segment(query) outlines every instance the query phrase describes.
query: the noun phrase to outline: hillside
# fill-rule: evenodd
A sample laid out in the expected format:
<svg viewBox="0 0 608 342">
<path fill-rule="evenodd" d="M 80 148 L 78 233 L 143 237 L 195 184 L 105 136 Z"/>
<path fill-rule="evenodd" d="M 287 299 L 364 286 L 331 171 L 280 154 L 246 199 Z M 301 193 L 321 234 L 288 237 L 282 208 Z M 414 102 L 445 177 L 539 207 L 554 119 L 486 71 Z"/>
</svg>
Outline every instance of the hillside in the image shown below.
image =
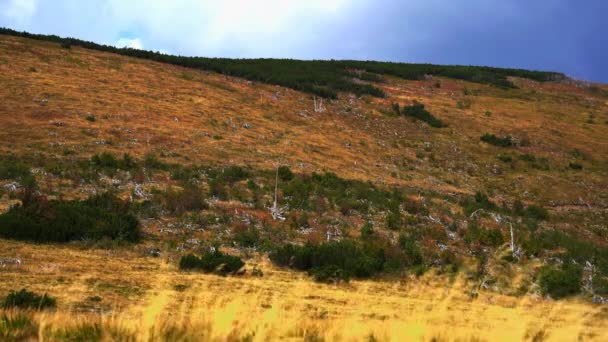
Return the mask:
<svg viewBox="0 0 608 342">
<path fill-rule="evenodd" d="M 129 335 L 138 340 L 188 339 L 225 340 L 308 339 L 346 340 L 373 337 L 379 340 L 476 338 L 483 339 L 605 339 L 606 313 L 608 273 L 608 86 L 571 80 L 560 74 L 508 69 L 346 61 L 233 60 L 191 59 L 106 47 L 45 36 L 24 38 L 4 29 L 0 38 L 0 199 L 0 299 L 21 287 L 57 297 L 58 311 L 53 315 L 31 314 L 31 335 L 51 339 L 92 326 L 105 340 Z M 207 256 L 210 249 L 243 259 L 245 274 L 219 270 L 229 277 L 179 269 L 183 255 Z M 280 215 L 271 215 L 276 180 Z M 552 279 L 572 276 L 576 281 L 565 284 Z M 173 313 L 175 325 L 159 323 Z M 0 324 L 0 337 L 10 329 Z M 113 199 L 94 197 L 107 192 Z M 89 224 L 94 227 L 84 232 L 77 230 Z M 56 227 L 52 235 L 43 227 Z"/>
</svg>

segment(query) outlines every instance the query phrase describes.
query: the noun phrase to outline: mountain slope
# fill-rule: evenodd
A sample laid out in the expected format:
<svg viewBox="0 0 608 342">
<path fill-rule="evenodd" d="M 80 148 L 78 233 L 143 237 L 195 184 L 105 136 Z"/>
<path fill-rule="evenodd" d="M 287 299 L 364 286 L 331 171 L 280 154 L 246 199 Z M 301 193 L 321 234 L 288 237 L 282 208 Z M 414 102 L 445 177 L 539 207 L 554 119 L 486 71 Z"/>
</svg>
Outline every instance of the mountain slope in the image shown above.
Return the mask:
<svg viewBox="0 0 608 342">
<path fill-rule="evenodd" d="M 54 315 L 24 313 L 34 326 L 22 333 L 59 338 L 77 329 L 138 340 L 188 339 L 373 339 L 557 339 L 566 337 L 603 340 L 606 310 L 589 302 L 605 302 L 608 290 L 608 86 L 554 77 L 535 81 L 523 71 L 503 76 L 509 87 L 434 74 L 412 81 L 381 70 L 340 70 L 355 83 L 381 90 L 383 96 L 357 95 L 336 88 L 336 99 L 274 85 L 192 68 L 84 48 L 75 43 L 68 49 L 55 42 L 0 34 L 0 265 L 5 281 L 0 281 L 0 298 L 22 287 L 58 297 L 58 310 Z M 96 241 L 85 233 L 64 243 L 32 244 L 6 227 L 28 230 L 30 225 L 61 227 L 61 213 L 67 213 L 69 229 L 88 223 L 78 211 L 97 205 L 103 222 L 105 210 L 127 212 L 140 223 L 142 239 L 136 244 L 112 237 Z M 205 257 L 213 250 L 244 259 L 244 271 L 228 278 L 181 269 L 181 258 L 189 254 Z M 554 282 L 573 274 L 574 282 Z M 180 318 L 160 325 L 168 315 Z M 40 241 L 46 231 L 42 228 L 34 240 Z M 94 197 L 102 192 L 116 197 Z M 556 302 L 545 297 L 566 298 Z"/>
</svg>

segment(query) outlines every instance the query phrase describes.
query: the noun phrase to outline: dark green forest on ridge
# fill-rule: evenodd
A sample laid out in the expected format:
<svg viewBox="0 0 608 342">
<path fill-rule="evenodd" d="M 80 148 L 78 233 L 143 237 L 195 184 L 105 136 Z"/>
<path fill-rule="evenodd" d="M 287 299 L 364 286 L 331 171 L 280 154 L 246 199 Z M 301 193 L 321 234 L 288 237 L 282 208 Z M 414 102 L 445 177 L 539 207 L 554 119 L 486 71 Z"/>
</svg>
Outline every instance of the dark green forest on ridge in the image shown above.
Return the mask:
<svg viewBox="0 0 608 342">
<path fill-rule="evenodd" d="M 284 59 L 242 59 L 195 57 L 169 55 L 157 52 L 128 48 L 119 48 L 73 38 L 65 38 L 54 35 L 46 35 L 21 32 L 6 28 L 0 28 L 0 34 L 16 36 L 57 43 L 67 49 L 75 46 L 161 62 L 186 67 L 212 71 L 253 81 L 282 86 L 327 98 L 337 98 L 339 92 L 347 92 L 359 95 L 369 95 L 377 97 L 385 97 L 384 91 L 366 81 L 378 82 L 382 79 L 377 75 L 389 75 L 408 80 L 421 80 L 427 75 L 439 76 L 495 86 L 504 89 L 516 88 L 506 77 L 520 77 L 542 82 L 563 79 L 565 75 L 555 72 L 533 71 L 517 69 L 475 66 L 440 65 L 348 60 L 306 60 Z"/>
</svg>

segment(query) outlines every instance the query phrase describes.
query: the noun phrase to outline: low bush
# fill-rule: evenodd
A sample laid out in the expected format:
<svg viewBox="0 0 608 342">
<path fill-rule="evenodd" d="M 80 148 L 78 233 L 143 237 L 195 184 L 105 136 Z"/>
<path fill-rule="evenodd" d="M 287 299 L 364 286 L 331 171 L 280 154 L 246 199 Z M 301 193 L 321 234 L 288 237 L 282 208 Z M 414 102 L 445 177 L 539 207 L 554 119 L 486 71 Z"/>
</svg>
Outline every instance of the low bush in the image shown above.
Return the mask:
<svg viewBox="0 0 608 342">
<path fill-rule="evenodd" d="M 498 137 L 495 135 L 486 133 L 479 139 L 482 141 L 489 144 L 500 147 L 510 147 L 514 145 L 514 144 L 511 137 L 509 136 L 502 137 Z"/>
<path fill-rule="evenodd" d="M 175 190 L 169 190 L 161 195 L 161 200 L 167 210 L 174 214 L 180 214 L 191 211 L 198 211 L 210 208 L 209 207 L 203 190 L 196 186 L 191 186 L 179 191 Z"/>
<path fill-rule="evenodd" d="M 129 213 L 129 204 L 110 194 L 97 195 L 82 201 L 77 200 L 71 201 L 48 201 L 45 197 L 27 193 L 22 199 L 22 204 L 14 206 L 0 216 L 0 236 L 11 239 L 40 242 L 66 242 L 78 240 L 99 240 L 103 239 L 120 240 L 135 242 L 141 238 L 140 226 L 136 217 Z"/>
<path fill-rule="evenodd" d="M 317 206 L 322 203 L 328 203 L 330 206 L 340 208 L 343 212 L 350 213 L 354 211 L 364 214 L 368 212 L 372 207 L 379 209 L 389 209 L 390 202 L 394 202 L 398 192 L 391 192 L 378 188 L 370 182 L 363 182 L 359 181 L 342 179 L 335 174 L 327 172 L 323 174 L 314 173 L 310 176 L 306 175 L 295 175 L 291 181 L 279 184 L 282 190 L 284 197 L 290 208 L 307 210 L 314 209 L 321 209 Z"/>
<path fill-rule="evenodd" d="M 280 180 L 285 181 L 290 181 L 294 176 L 292 172 L 288 166 L 280 166 L 278 169 L 278 176 Z"/>
<path fill-rule="evenodd" d="M 28 165 L 17 158 L 12 156 L 0 156 L 0 180 L 14 180 L 20 182 L 23 186 L 27 188 L 34 189 L 37 187 L 36 180 L 33 174 L 32 174 Z"/>
<path fill-rule="evenodd" d="M 488 196 L 478 191 L 474 196 L 473 200 L 469 199 L 465 199 L 465 200 L 461 202 L 461 206 L 463 207 L 465 215 L 469 216 L 475 212 L 479 210 L 483 210 L 490 211 L 495 210 L 498 208 L 496 204 L 491 201 Z"/>
<path fill-rule="evenodd" d="M 511 155 L 505 154 L 500 154 L 496 157 L 501 161 L 507 163 L 512 161 L 513 159 Z"/>
<path fill-rule="evenodd" d="M 8 296 L 3 300 L 1 307 L 5 309 L 15 308 L 24 309 L 29 309 L 40 310 L 54 308 L 56 307 L 56 299 L 46 294 L 40 295 L 22 288 L 20 291 L 14 291 L 10 292 Z"/>
<path fill-rule="evenodd" d="M 577 294 L 580 292 L 581 285 L 582 269 L 580 266 L 572 263 L 566 263 L 560 267 L 547 265 L 543 267 L 539 272 L 538 280 L 541 290 L 544 295 L 549 295 L 555 299 L 559 299 Z"/>
<path fill-rule="evenodd" d="M 431 126 L 437 128 L 447 127 L 442 121 L 435 117 L 429 112 L 425 108 L 424 104 L 419 103 L 415 103 L 415 104 L 408 106 L 403 107 L 401 111 L 402 115 L 414 118 L 421 121 L 425 122 Z"/>
<path fill-rule="evenodd" d="M 582 170 L 583 168 L 583 166 L 581 164 L 573 162 L 570 162 L 569 164 L 569 168 L 575 170 Z"/>
<path fill-rule="evenodd" d="M 240 230 L 235 233 L 234 240 L 239 246 L 243 247 L 252 248 L 258 246 L 260 242 L 260 235 L 258 231 L 255 227 L 248 227 L 245 229 Z"/>
<path fill-rule="evenodd" d="M 469 244 L 478 243 L 485 246 L 496 247 L 501 246 L 504 242 L 504 238 L 500 230 L 496 229 L 486 229 L 481 227 L 476 224 L 471 223 L 468 228 L 466 233 L 464 237 L 464 241 Z"/>
<path fill-rule="evenodd" d="M 201 271 L 207 273 L 214 273 L 222 275 L 234 274 L 244 266 L 244 262 L 238 257 L 225 254 L 217 250 L 208 252 L 199 257 L 191 254 L 184 256 L 180 259 L 179 266 L 180 270 L 186 270 Z"/>
<path fill-rule="evenodd" d="M 368 278 L 378 275 L 383 272 L 391 272 L 401 269 L 404 265 L 401 255 L 393 253 L 388 246 L 378 243 L 368 243 L 361 245 L 349 240 L 344 240 L 337 242 L 331 242 L 315 245 L 309 244 L 302 246 L 287 244 L 272 251 L 269 256 L 272 262 L 279 266 L 286 267 L 301 271 L 306 271 L 317 280 L 322 281 L 345 280 L 352 278 Z"/>
<path fill-rule="evenodd" d="M 547 209 L 537 205 L 529 205 L 524 211 L 522 216 L 533 219 L 538 220 L 546 220 L 549 218 L 549 214 L 547 210 Z"/>
<path fill-rule="evenodd" d="M 136 161 L 128 154 L 123 155 L 122 159 L 117 159 L 113 154 L 106 152 L 102 152 L 104 153 L 97 154 L 91 157 L 91 161 L 94 167 L 104 169 L 109 169 L 114 170 L 118 169 L 125 170 L 130 170 L 134 169 L 137 165 Z"/>
<path fill-rule="evenodd" d="M 416 240 L 412 236 L 401 235 L 398 242 L 401 249 L 404 253 L 405 257 L 404 263 L 408 266 L 413 266 L 422 265 L 424 262 L 423 254 Z"/>
</svg>

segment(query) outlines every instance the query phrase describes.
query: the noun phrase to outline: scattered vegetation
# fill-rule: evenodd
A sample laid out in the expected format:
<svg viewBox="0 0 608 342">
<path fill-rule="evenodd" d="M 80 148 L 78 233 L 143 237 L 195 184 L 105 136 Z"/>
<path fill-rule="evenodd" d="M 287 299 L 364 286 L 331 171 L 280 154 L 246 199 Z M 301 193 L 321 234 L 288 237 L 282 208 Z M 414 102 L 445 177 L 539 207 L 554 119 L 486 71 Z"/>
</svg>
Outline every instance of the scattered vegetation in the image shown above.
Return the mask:
<svg viewBox="0 0 608 342">
<path fill-rule="evenodd" d="M 22 309 L 27 309 L 40 310 L 54 308 L 56 307 L 56 299 L 46 294 L 40 295 L 22 288 L 20 291 L 13 291 L 9 293 L 7 297 L 3 301 L 1 307 L 5 309 L 17 308 Z"/>
<path fill-rule="evenodd" d="M 83 201 L 76 200 L 72 201 L 48 200 L 43 196 L 26 191 L 22 198 L 22 204 L 14 206 L 0 216 L 0 236 L 6 238 L 39 242 L 66 242 L 78 240 L 100 240 L 104 238 L 134 242 L 138 241 L 141 237 L 140 225 L 136 217 L 129 213 L 129 204 L 108 193 L 95 196 Z"/>
</svg>

